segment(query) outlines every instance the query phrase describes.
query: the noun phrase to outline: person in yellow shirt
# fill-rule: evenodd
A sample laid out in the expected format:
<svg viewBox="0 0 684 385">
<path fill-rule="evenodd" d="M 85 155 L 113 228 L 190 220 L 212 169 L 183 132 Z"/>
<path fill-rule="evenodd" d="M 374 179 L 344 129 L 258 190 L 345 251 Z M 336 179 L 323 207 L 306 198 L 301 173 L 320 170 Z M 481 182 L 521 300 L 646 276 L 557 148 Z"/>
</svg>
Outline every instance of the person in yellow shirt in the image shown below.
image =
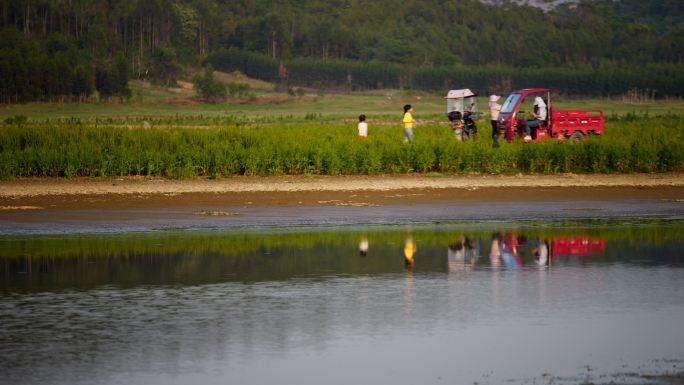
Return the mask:
<svg viewBox="0 0 684 385">
<path fill-rule="evenodd" d="M 405 134 L 404 141 L 406 143 L 411 143 L 413 140 L 413 130 L 415 123 L 412 116 L 413 108 L 410 104 L 406 104 L 404 107 L 403 126 L 404 124 L 404 136 Z"/>
</svg>

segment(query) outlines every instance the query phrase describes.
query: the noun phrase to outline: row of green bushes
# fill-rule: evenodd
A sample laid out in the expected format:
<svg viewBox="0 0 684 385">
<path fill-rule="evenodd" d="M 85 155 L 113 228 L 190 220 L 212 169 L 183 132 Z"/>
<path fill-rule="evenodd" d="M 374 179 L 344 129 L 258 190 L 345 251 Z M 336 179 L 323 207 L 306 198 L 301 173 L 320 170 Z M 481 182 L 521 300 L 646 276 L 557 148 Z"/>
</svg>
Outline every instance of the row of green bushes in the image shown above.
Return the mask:
<svg viewBox="0 0 684 385">
<path fill-rule="evenodd" d="M 470 66 L 462 65 L 417 67 L 375 61 L 367 62 L 348 60 L 328 60 L 300 58 L 283 61 L 277 60 L 265 55 L 232 48 L 211 53 L 205 61 L 217 69 L 225 71 L 241 71 L 250 76 L 261 79 L 322 88 L 333 87 L 346 87 L 352 89 L 404 88 L 427 90 L 441 90 L 467 87 L 478 93 L 483 94 L 504 89 L 508 90 L 535 87 L 545 87 L 567 95 L 585 95 L 600 96 L 621 95 L 636 89 L 657 97 L 668 96 L 684 96 L 684 67 L 680 65 L 663 63 L 624 67 L 609 63 L 596 66 L 589 65 L 575 68 L 550 67 L 540 68 L 533 67 L 519 68 L 498 65 Z"/>
<path fill-rule="evenodd" d="M 205 176 L 309 174 L 338 175 L 400 173 L 584 173 L 596 172 L 605 173 L 684 171 L 684 135 L 681 117 L 645 120 L 612 122 L 607 124 L 606 135 L 589 139 L 577 144 L 553 140 L 537 143 L 505 143 L 498 147 L 493 146 L 486 132 L 481 133 L 479 140 L 463 143 L 455 140 L 449 128 L 444 125 L 420 126 L 415 131 L 416 141 L 409 145 L 402 143 L 402 129 L 392 126 L 371 127 L 369 140 L 358 141 L 354 126 L 315 122 L 242 127 L 133 129 L 77 124 L 67 122 L 0 126 L 0 178 L 47 176 L 57 177 L 146 175 L 179 178 Z"/>
</svg>

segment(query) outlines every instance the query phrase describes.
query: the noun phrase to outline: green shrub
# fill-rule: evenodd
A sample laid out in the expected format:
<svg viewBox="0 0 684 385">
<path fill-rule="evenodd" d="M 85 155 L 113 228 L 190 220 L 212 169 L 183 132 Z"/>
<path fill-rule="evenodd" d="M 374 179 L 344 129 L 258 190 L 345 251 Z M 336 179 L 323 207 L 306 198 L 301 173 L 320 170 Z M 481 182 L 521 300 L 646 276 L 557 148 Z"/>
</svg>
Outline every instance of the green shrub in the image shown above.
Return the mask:
<svg viewBox="0 0 684 385">
<path fill-rule="evenodd" d="M 196 75 L 193 82 L 198 94 L 205 100 L 211 103 L 214 103 L 224 99 L 227 95 L 225 86 L 214 78 L 214 68 L 209 64 L 205 69 L 204 75 Z"/>
</svg>

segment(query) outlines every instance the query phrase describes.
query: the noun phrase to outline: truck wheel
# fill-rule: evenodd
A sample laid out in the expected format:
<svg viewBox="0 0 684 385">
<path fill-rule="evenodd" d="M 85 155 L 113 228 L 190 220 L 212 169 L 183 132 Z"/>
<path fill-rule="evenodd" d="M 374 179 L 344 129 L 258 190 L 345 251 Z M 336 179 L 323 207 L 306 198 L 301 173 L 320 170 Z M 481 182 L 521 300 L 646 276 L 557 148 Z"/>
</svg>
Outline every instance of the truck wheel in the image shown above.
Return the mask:
<svg viewBox="0 0 684 385">
<path fill-rule="evenodd" d="M 574 143 L 576 143 L 582 141 L 584 138 L 584 134 L 583 136 L 582 132 L 576 131 L 570 136 L 570 141 Z"/>
</svg>

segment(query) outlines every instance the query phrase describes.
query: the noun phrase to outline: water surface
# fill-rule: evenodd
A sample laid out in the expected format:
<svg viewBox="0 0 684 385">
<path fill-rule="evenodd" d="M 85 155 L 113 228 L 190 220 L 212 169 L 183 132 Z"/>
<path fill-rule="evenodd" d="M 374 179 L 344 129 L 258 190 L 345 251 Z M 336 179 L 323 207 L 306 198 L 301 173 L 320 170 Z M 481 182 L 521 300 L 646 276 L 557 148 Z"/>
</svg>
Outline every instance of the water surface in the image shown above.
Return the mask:
<svg viewBox="0 0 684 385">
<path fill-rule="evenodd" d="M 494 223 L 449 223 L 418 226 L 370 226 L 222 231 L 163 231 L 125 234 L 0 237 L 0 367 L 2 384 L 265 384 L 363 384 L 572 383 L 643 383 L 645 376 L 682 373 L 684 366 L 684 252 L 684 222 L 676 220 L 638 221 L 603 220 Z"/>
</svg>

